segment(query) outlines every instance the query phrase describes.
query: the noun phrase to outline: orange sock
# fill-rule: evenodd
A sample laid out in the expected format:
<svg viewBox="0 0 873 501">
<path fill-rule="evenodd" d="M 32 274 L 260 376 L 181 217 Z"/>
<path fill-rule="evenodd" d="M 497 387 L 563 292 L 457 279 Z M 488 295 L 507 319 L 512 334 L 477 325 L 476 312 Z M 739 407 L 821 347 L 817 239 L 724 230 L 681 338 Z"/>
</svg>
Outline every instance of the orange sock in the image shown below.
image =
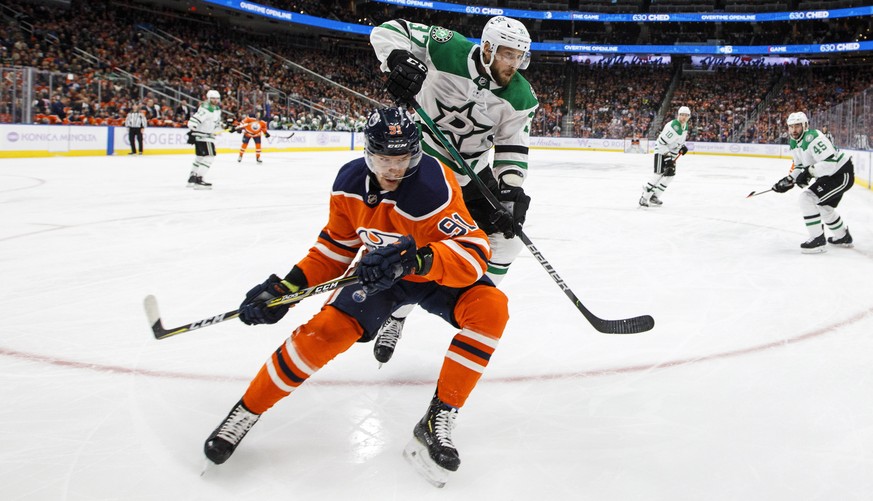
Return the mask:
<svg viewBox="0 0 873 501">
<path fill-rule="evenodd" d="M 351 347 L 361 336 L 363 329 L 353 318 L 328 305 L 324 308 L 307 323 L 297 328 L 291 336 L 271 355 L 251 382 L 243 397 L 243 401 L 248 409 L 257 414 L 262 414 L 301 385 L 311 376 L 336 356 Z"/>
<path fill-rule="evenodd" d="M 487 286 L 477 286 L 464 293 L 459 299 L 454 312 L 455 316 L 462 330 L 455 335 L 446 354 L 438 382 L 438 397 L 444 403 L 459 408 L 463 406 L 487 366 L 508 321 L 508 301 L 505 295 L 495 287 Z"/>
</svg>

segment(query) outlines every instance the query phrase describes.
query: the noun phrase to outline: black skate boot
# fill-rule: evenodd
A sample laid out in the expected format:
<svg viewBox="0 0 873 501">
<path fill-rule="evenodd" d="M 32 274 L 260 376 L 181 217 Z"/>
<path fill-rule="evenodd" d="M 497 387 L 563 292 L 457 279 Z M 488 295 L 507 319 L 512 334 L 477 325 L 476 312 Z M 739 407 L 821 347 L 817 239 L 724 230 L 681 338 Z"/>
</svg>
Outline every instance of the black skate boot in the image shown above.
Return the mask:
<svg viewBox="0 0 873 501">
<path fill-rule="evenodd" d="M 650 207 L 649 200 L 647 200 L 645 196 L 641 196 L 639 200 L 639 206 L 642 207 Z"/>
<path fill-rule="evenodd" d="M 212 184 L 204 181 L 202 176 L 195 176 L 193 187 L 196 190 L 212 190 Z"/>
<path fill-rule="evenodd" d="M 195 174 L 190 174 L 187 183 L 187 187 L 193 187 L 195 184 L 197 177 Z"/>
<path fill-rule="evenodd" d="M 401 336 L 405 318 L 399 319 L 393 316 L 389 316 L 378 332 L 374 346 L 374 355 L 380 365 L 388 362 L 392 357 L 397 343 Z"/>
<path fill-rule="evenodd" d="M 649 206 L 658 207 L 662 206 L 664 204 L 663 203 L 657 196 L 653 194 L 650 199 L 649 202 Z"/>
<path fill-rule="evenodd" d="M 403 453 L 404 457 L 428 482 L 437 487 L 443 487 L 447 481 L 449 472 L 457 471 L 460 464 L 459 454 L 452 441 L 451 436 L 458 410 L 440 401 L 435 394 L 426 414 L 414 429 L 414 435 L 412 439 L 407 445 Z"/>
<path fill-rule="evenodd" d="M 802 252 L 806 254 L 822 253 L 826 252 L 826 244 L 824 235 L 823 234 L 816 237 L 810 239 L 800 245 Z"/>
<path fill-rule="evenodd" d="M 223 464 L 233 453 L 245 435 L 258 420 L 260 416 L 249 411 L 240 400 L 233 408 L 221 424 L 213 431 L 204 444 L 204 450 L 206 457 L 216 465 Z"/>
<path fill-rule="evenodd" d="M 256 158 L 256 163 L 261 164 L 263 163 L 261 159 L 260 158 Z"/>
<path fill-rule="evenodd" d="M 830 244 L 844 247 L 849 248 L 853 248 L 853 239 L 847 227 L 845 236 L 841 238 L 837 239 L 833 237 L 829 237 L 827 240 Z"/>
</svg>

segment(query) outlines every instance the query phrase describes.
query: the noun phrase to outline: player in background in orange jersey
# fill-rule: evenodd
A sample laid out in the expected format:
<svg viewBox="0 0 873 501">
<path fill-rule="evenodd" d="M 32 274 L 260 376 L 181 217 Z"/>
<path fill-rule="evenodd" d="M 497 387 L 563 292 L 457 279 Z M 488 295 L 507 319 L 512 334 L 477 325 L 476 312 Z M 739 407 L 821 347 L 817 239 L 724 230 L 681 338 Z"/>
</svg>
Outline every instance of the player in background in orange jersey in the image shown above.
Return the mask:
<svg viewBox="0 0 873 501">
<path fill-rule="evenodd" d="M 251 112 L 247 117 L 243 119 L 240 123 L 234 126 L 234 131 L 243 133 L 242 143 L 237 161 L 241 162 L 250 140 L 254 139 L 256 150 L 256 163 L 262 163 L 261 156 L 261 136 L 270 137 L 266 122 L 255 117 Z"/>
<path fill-rule="evenodd" d="M 262 413 L 293 392 L 324 365 L 359 342 L 372 341 L 385 319 L 400 305 L 417 304 L 453 325 L 457 331 L 443 359 L 435 393 L 423 418 L 417 423 L 403 456 L 431 483 L 442 487 L 451 471 L 457 470 L 461 460 L 450 435 L 459 409 L 463 406 L 489 362 L 508 321 L 507 298 L 485 274 L 491 250 L 486 234 L 478 228 L 467 210 L 455 174 L 432 157 L 422 154 L 420 132 L 405 109 L 385 108 L 372 113 L 365 128 L 365 156 L 342 166 L 331 189 L 328 222 L 307 254 L 283 279 L 274 275 L 248 292 L 240 307 L 239 318 L 248 325 L 279 322 L 290 306 L 265 307 L 265 301 L 344 275 L 358 274 L 362 282 L 335 291 L 313 318 L 299 327 L 271 354 L 242 397 L 205 442 L 204 453 L 215 465 L 225 462 Z M 367 248 L 356 267 L 353 262 L 360 248 Z"/>
</svg>

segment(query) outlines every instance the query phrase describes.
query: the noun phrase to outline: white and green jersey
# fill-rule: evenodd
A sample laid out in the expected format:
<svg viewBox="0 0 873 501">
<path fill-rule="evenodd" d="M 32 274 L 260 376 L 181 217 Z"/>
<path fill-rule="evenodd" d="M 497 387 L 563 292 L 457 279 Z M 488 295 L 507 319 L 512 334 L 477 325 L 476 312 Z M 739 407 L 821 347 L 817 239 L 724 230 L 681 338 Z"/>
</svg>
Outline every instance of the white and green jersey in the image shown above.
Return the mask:
<svg viewBox="0 0 873 501">
<path fill-rule="evenodd" d="M 530 125 L 538 104 L 534 91 L 524 77 L 516 73 L 506 87 L 501 87 L 477 67 L 480 47 L 456 32 L 440 27 L 413 23 L 400 19 L 385 23 L 373 29 L 370 40 L 384 71 L 388 71 L 386 60 L 394 49 L 407 50 L 427 65 L 428 73 L 417 100 L 434 122 L 449 139 L 476 173 L 487 167 L 489 150 L 494 147 L 494 176 L 498 179 L 509 173 L 517 174 L 523 180 L 527 173 Z M 425 152 L 435 157 L 454 170 L 460 184 L 464 187 L 470 181 L 440 142 L 425 128 L 423 147 Z"/>
<path fill-rule="evenodd" d="M 686 142 L 688 129 L 687 122 L 684 127 L 677 118 L 666 124 L 657 139 L 654 149 L 655 153 L 663 155 L 670 154 L 675 156 Z"/>
<path fill-rule="evenodd" d="M 187 126 L 195 135 L 197 141 L 204 142 L 214 143 L 214 135 L 223 130 L 220 106 L 214 106 L 207 101 L 201 104 L 194 116 L 189 119 Z"/>
<path fill-rule="evenodd" d="M 851 157 L 838 149 L 833 144 L 826 136 L 816 129 L 805 130 L 800 140 L 789 139 L 789 147 L 795 167 L 791 175 L 796 179 L 806 168 L 813 177 L 820 177 L 833 175 L 849 161 Z"/>
</svg>

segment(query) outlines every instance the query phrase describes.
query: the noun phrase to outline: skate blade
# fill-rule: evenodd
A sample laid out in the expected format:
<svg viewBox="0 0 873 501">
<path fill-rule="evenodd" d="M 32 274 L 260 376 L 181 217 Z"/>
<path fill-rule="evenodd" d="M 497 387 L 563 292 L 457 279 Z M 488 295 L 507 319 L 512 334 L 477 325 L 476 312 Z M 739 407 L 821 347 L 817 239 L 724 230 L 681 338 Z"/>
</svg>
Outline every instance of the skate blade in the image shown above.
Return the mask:
<svg viewBox="0 0 873 501">
<path fill-rule="evenodd" d="M 803 249 L 800 251 L 804 254 L 816 254 L 825 253 L 827 249 L 823 246 L 818 248 L 810 249 Z"/>
<path fill-rule="evenodd" d="M 209 470 L 216 465 L 212 461 L 207 458 L 204 461 L 202 469 L 200 475 L 202 477 L 204 477 Z"/>
<path fill-rule="evenodd" d="M 404 459 L 412 466 L 414 470 L 432 485 L 438 488 L 442 488 L 448 481 L 449 471 L 437 465 L 430 457 L 426 446 L 420 442 L 414 437 L 407 445 L 403 452 Z"/>
</svg>

